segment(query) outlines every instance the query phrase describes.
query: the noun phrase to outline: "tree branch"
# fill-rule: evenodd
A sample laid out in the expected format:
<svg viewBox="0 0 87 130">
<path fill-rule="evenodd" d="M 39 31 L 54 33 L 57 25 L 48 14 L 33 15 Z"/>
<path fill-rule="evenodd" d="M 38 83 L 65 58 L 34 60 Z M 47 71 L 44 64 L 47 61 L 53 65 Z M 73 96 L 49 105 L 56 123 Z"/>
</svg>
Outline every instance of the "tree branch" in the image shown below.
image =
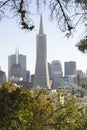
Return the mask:
<svg viewBox="0 0 87 130">
<path fill-rule="evenodd" d="M 0 5 L 0 9 L 1 8 L 6 5 L 9 1 L 12 1 L 10 0 L 5 0 L 7 1 L 1 3 L 3 4 Z"/>
<path fill-rule="evenodd" d="M 56 0 L 58 3 L 63 14 L 63 16 L 67 25 L 68 30 L 70 31 L 74 28 L 69 24 L 68 19 L 65 12 L 64 11 L 63 7 L 60 1 L 61 0 Z"/>
</svg>

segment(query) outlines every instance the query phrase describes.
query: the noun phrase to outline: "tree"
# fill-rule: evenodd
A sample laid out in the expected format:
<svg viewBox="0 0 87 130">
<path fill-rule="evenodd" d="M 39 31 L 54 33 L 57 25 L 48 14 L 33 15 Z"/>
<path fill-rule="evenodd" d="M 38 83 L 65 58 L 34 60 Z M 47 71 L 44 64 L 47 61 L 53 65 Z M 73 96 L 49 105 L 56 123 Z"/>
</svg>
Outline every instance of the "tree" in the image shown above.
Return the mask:
<svg viewBox="0 0 87 130">
<path fill-rule="evenodd" d="M 31 121 L 32 117 L 32 113 L 30 112 L 28 112 L 27 104 L 28 98 L 27 93 L 22 89 L 10 82 L 3 84 L 1 88 L 0 89 L 0 130 L 7 130 L 5 129 L 9 130 L 7 129 L 11 130 L 16 129 L 22 130 L 22 129 L 26 130 L 26 126 L 27 120 Z"/>
<path fill-rule="evenodd" d="M 50 11 L 50 16 L 52 20 L 56 19 L 58 26 L 62 32 L 66 32 L 66 35 L 68 38 L 79 23 L 81 24 L 81 23 L 85 25 L 86 29 L 85 34 L 86 37 L 87 35 L 87 0 L 74 0 L 76 1 L 70 0 L 49 0 L 51 1 L 45 0 L 38 0 L 34 1 L 28 0 L 0 0 L 0 19 L 3 19 L 5 17 L 16 17 L 19 21 L 20 24 L 23 30 L 24 29 L 31 31 L 35 26 L 33 23 L 32 16 L 34 14 L 37 12 L 39 13 L 40 9 L 43 8 L 43 5 L 49 7 Z M 80 43 L 83 49 L 83 44 L 81 44 L 82 42 Z M 33 11 L 34 9 L 35 11 L 35 12 Z M 86 38 L 87 37 L 83 38 L 86 39 Z M 85 49 L 86 51 L 86 48 Z"/>
<path fill-rule="evenodd" d="M 66 96 L 66 94 L 60 93 L 54 93 L 52 94 L 45 90 L 46 89 L 36 90 L 25 90 L 22 88 L 10 82 L 3 84 L 1 88 L 0 89 L 0 130 L 16 130 L 46 130 L 57 130 L 57 129 L 61 130 L 65 129 L 63 130 L 87 130 L 87 108 L 82 105 L 79 105 L 71 96 L 69 99 L 68 97 L 62 105 L 59 99 L 61 94 Z"/>
<path fill-rule="evenodd" d="M 71 0 L 52 0 L 48 1 L 44 0 L 43 1 L 37 0 L 35 2 L 28 0 L 24 1 L 26 0 L 0 0 L 0 16 L 1 20 L 4 16 L 7 16 L 13 14 L 12 16 L 16 16 L 17 18 L 17 15 L 20 19 L 20 23 L 21 21 L 22 28 L 32 30 L 34 26 L 32 26 L 32 21 L 30 17 L 31 17 L 33 10 L 32 6 L 36 7 L 38 11 L 43 5 L 43 4 L 49 6 L 49 8 L 51 11 L 51 16 L 52 18 L 57 20 L 59 26 L 62 31 L 67 31 L 65 30 L 71 31 L 80 21 L 81 20 L 85 20 L 82 22 L 85 22 L 87 18 L 87 10 L 86 3 L 87 5 L 87 0 L 75 0 L 75 2 L 74 2 Z M 78 15 L 78 18 L 75 24 L 76 25 L 72 25 L 72 22 L 73 18 L 77 17 Z M 7 11 L 11 11 L 13 13 L 8 14 L 9 12 Z M 63 26 L 63 28 L 61 28 L 61 23 Z M 72 11 L 71 9 L 72 6 Z M 73 14 L 72 12 L 73 9 Z M 80 12 L 77 11 L 79 10 Z M 77 7 L 79 8 L 76 8 Z"/>
<path fill-rule="evenodd" d="M 46 129 L 48 129 L 48 126 L 44 125 L 46 121 L 46 118 L 48 118 L 47 123 L 53 120 L 47 116 L 52 112 L 53 108 L 49 102 L 45 99 L 45 95 L 47 95 L 47 92 L 45 90 L 35 91 L 28 91 L 24 90 L 21 88 L 10 82 L 3 84 L 1 88 L 0 89 L 0 129 L 3 130 L 9 129 L 10 130 L 16 129 L 19 130 L 39 130 L 43 130 L 45 126 Z"/>
<path fill-rule="evenodd" d="M 87 39 L 81 39 L 80 42 L 79 41 L 77 45 L 76 45 L 81 52 L 86 53 L 87 51 Z"/>
</svg>

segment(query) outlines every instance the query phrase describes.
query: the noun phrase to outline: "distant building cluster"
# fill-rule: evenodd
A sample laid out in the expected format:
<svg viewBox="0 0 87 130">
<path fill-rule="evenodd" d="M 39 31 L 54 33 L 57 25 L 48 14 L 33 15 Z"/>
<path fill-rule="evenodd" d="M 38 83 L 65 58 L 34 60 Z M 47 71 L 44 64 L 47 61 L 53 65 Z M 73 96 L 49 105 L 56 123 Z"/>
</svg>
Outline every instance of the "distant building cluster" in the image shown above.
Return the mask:
<svg viewBox="0 0 87 130">
<path fill-rule="evenodd" d="M 57 60 L 53 60 L 55 61 L 52 61 L 51 65 L 50 63 L 51 69 L 51 73 L 50 78 L 52 81 L 52 86 L 55 90 L 56 89 L 66 86 L 75 86 L 77 82 L 76 69 L 76 62 L 72 61 L 66 62 L 64 64 L 64 73 L 63 75 L 62 65 L 61 67 L 61 62 Z"/>
<path fill-rule="evenodd" d="M 8 78 L 6 78 L 6 75 L 4 71 L 0 70 L 0 85 L 7 81 L 11 81 L 17 83 L 17 84 L 22 86 L 26 89 L 34 88 L 39 88 L 43 87 L 49 89 L 54 89 L 65 88 L 69 87 L 69 86 L 73 88 L 74 86 L 87 85 L 87 72 L 85 73 L 82 72 L 82 70 L 77 70 L 76 66 L 76 62 L 74 61 L 66 61 L 64 64 L 64 74 L 63 71 L 62 66 L 60 61 L 58 59 L 54 60 L 50 63 L 47 62 L 47 36 L 45 33 L 44 35 L 43 26 L 42 16 L 41 15 L 40 21 L 39 34 L 37 34 L 36 39 L 36 59 L 35 74 L 31 75 L 29 69 L 28 71 L 26 66 L 27 62 L 26 55 L 20 54 L 18 49 L 17 48 L 15 54 L 9 55 L 8 58 Z"/>
</svg>

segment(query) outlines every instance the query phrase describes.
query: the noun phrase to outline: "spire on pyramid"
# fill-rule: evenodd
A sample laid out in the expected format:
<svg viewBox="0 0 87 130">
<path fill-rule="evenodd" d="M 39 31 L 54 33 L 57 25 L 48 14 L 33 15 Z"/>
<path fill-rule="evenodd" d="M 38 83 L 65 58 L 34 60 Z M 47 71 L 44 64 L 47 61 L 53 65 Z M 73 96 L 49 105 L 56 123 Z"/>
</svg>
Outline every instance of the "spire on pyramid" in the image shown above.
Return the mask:
<svg viewBox="0 0 87 130">
<path fill-rule="evenodd" d="M 42 17 L 42 13 L 40 17 L 40 22 L 39 33 L 40 35 L 43 34 L 43 24 Z"/>
</svg>

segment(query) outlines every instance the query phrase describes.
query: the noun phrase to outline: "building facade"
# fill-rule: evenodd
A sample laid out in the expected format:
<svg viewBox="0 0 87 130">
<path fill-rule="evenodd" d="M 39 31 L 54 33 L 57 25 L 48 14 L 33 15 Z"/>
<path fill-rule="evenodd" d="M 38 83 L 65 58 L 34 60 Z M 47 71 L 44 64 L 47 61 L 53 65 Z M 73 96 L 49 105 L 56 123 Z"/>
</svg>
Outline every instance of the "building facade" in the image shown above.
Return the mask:
<svg viewBox="0 0 87 130">
<path fill-rule="evenodd" d="M 62 82 L 63 72 L 62 71 L 62 67 L 60 61 L 56 60 L 54 60 L 53 62 L 52 60 L 51 67 L 51 75 L 52 83 L 52 87 L 56 89 L 60 86 L 61 86 Z"/>
<path fill-rule="evenodd" d="M 77 83 L 77 79 L 76 66 L 76 62 L 74 61 L 68 61 L 70 62 L 65 62 L 64 65 L 65 76 L 64 77 L 65 81 L 65 85 L 68 86 L 75 86 Z"/>
<path fill-rule="evenodd" d="M 64 64 L 65 76 L 70 76 L 68 75 L 72 76 L 70 75 L 76 75 L 76 62 L 72 61 L 68 61 L 70 62 L 65 62 Z"/>
<path fill-rule="evenodd" d="M 47 60 L 47 38 L 45 33 L 44 35 L 43 28 L 42 15 L 40 19 L 40 24 L 39 33 L 36 37 L 36 64 L 35 71 L 34 82 L 34 86 L 35 88 L 39 86 L 40 87 L 50 88 L 49 79 L 48 65 Z"/>
<path fill-rule="evenodd" d="M 20 51 L 16 50 L 16 53 L 12 55 L 11 54 L 8 58 L 8 80 L 12 80 L 15 81 L 18 80 L 16 81 L 22 80 L 26 81 L 26 55 L 19 54 L 19 52 Z"/>
<path fill-rule="evenodd" d="M 2 85 L 5 81 L 6 83 L 6 75 L 4 71 L 0 70 L 0 85 Z"/>
<path fill-rule="evenodd" d="M 51 81 L 51 63 L 48 63 L 48 66 L 49 78 Z"/>
</svg>

